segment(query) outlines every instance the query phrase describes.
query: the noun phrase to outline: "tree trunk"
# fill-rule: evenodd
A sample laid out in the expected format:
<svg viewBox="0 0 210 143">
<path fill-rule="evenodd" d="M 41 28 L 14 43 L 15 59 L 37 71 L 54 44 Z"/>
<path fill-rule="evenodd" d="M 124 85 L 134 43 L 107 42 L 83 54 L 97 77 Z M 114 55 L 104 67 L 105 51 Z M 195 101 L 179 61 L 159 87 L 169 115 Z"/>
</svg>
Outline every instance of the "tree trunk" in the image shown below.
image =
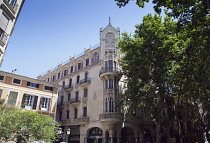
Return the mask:
<svg viewBox="0 0 210 143">
<path fill-rule="evenodd" d="M 199 132 L 198 135 L 198 142 L 201 143 L 205 143 L 204 140 L 203 132 Z"/>
<path fill-rule="evenodd" d="M 209 143 L 210 143 L 210 136 L 207 130 L 206 132 L 206 138 L 208 142 Z"/>
</svg>

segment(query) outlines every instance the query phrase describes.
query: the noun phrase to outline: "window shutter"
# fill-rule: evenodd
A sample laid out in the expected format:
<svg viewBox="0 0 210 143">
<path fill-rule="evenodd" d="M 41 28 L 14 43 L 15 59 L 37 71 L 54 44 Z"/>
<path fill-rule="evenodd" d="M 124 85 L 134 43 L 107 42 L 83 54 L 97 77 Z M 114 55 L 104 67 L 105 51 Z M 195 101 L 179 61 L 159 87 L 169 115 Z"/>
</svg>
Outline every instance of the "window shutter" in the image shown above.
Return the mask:
<svg viewBox="0 0 210 143">
<path fill-rule="evenodd" d="M 50 111 L 50 107 L 51 99 L 49 97 L 48 106 L 48 111 Z"/>
<path fill-rule="evenodd" d="M 22 100 L 22 102 L 21 107 L 24 108 L 25 108 L 25 100 L 27 95 L 25 94 L 24 93 Z"/>
<path fill-rule="evenodd" d="M 41 110 L 42 103 L 43 97 L 41 97 L 40 101 L 39 110 Z"/>
<path fill-rule="evenodd" d="M 38 97 L 39 96 L 34 96 L 34 100 L 32 109 L 36 110 L 37 103 Z"/>
<path fill-rule="evenodd" d="M 6 31 L 6 30 L 9 20 L 3 13 L 0 17 L 0 26 L 2 30 Z"/>
<path fill-rule="evenodd" d="M 3 89 L 0 89 L 0 98 L 2 95 Z"/>
</svg>

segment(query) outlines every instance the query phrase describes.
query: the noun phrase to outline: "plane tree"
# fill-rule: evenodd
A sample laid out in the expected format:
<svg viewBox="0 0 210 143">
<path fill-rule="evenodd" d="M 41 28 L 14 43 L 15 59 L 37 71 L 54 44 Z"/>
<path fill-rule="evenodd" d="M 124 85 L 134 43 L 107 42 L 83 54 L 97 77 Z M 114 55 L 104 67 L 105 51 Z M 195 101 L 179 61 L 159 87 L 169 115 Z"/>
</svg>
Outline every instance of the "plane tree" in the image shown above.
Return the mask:
<svg viewBox="0 0 210 143">
<path fill-rule="evenodd" d="M 122 74 L 126 76 L 125 84 L 126 82 L 127 87 L 123 95 L 122 102 L 124 105 L 128 106 L 131 112 L 135 112 L 135 109 L 139 108 L 143 108 L 149 113 L 156 124 L 157 132 L 157 142 L 159 142 L 160 134 L 167 136 L 169 141 L 169 135 L 170 131 L 169 130 L 172 125 L 174 115 L 172 114 L 164 118 L 168 120 L 168 125 L 166 126 L 163 125 L 161 114 L 168 108 L 168 102 L 171 97 L 170 75 L 173 73 L 174 53 L 176 49 L 177 34 L 176 31 L 176 23 L 169 17 L 165 17 L 164 19 L 156 14 L 153 16 L 149 14 L 143 18 L 143 22 L 136 26 L 135 35 L 130 35 L 124 32 L 119 42 L 119 47 L 124 55 L 121 60 L 122 66 Z"/>
</svg>

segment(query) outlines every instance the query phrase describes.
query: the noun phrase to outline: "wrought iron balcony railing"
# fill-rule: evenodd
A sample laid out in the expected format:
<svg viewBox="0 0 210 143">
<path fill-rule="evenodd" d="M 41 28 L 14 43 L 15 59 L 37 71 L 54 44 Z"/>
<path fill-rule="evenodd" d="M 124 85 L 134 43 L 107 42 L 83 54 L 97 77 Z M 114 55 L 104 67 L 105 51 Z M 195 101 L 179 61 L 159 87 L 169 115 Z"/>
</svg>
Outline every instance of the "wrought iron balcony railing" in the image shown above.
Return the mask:
<svg viewBox="0 0 210 143">
<path fill-rule="evenodd" d="M 82 80 L 80 80 L 79 84 L 82 85 L 80 84 L 91 83 L 91 78 L 86 78 Z"/>
<path fill-rule="evenodd" d="M 89 117 L 83 117 L 75 119 L 73 121 L 74 124 L 78 124 L 87 123 L 89 122 Z"/>
<path fill-rule="evenodd" d="M 76 103 L 80 103 L 81 101 L 81 99 L 79 98 L 72 98 L 74 99 L 70 99 L 70 104 Z"/>
<path fill-rule="evenodd" d="M 108 113 L 104 113 L 99 115 L 99 119 L 101 120 L 108 119 L 118 119 L 123 120 L 124 118 L 124 114 L 122 113 L 110 112 Z"/>
<path fill-rule="evenodd" d="M 16 13 L 17 11 L 19 6 L 15 0 L 3 0 L 6 1 L 10 6 L 10 8 L 11 6 Z"/>
<path fill-rule="evenodd" d="M 106 68 L 102 68 L 100 71 L 99 76 L 101 76 L 101 74 L 108 73 L 112 72 L 110 73 L 116 73 L 114 74 L 120 73 L 120 70 L 118 68 L 112 67 L 108 67 Z"/>
<path fill-rule="evenodd" d="M 64 107 L 65 103 L 63 102 L 58 102 L 57 105 L 57 107 Z"/>
<path fill-rule="evenodd" d="M 69 90 L 73 89 L 74 85 L 73 87 L 73 84 L 69 84 L 71 85 L 66 85 L 64 88 L 64 90 Z"/>
</svg>

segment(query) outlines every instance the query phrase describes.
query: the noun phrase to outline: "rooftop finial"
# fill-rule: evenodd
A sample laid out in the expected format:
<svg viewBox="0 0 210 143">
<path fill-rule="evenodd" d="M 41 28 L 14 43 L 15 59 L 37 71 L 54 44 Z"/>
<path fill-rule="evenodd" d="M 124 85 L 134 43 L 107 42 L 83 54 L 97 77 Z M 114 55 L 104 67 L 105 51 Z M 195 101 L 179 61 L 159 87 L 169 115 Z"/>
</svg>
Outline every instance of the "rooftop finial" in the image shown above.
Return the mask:
<svg viewBox="0 0 210 143">
<path fill-rule="evenodd" d="M 109 24 L 111 24 L 111 17 L 109 17 Z"/>
</svg>

